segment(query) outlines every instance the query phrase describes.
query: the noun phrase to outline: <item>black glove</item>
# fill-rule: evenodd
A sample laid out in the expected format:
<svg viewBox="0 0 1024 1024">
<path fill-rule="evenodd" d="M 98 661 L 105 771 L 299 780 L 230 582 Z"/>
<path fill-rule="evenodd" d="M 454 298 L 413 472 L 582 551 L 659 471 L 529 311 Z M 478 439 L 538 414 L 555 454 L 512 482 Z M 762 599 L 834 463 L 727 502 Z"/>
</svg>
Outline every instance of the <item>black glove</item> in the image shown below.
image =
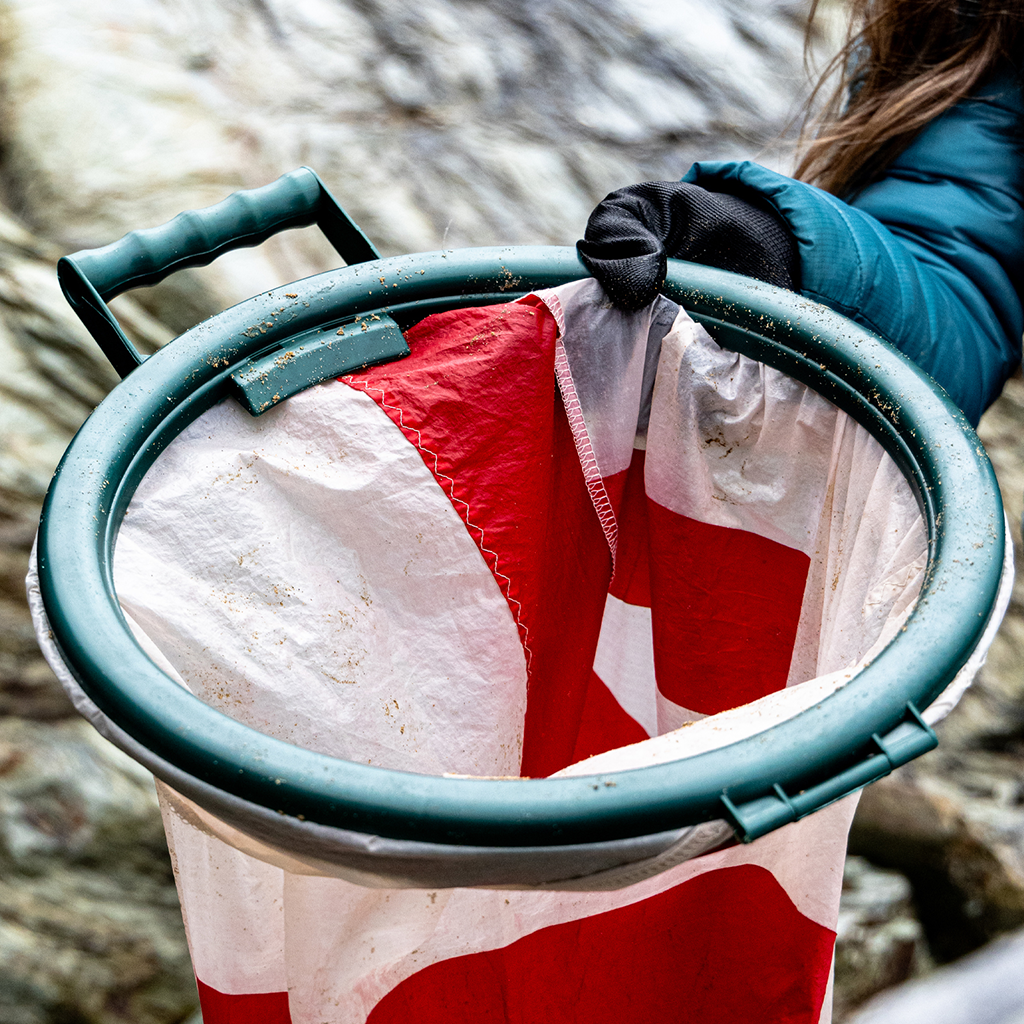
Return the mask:
<svg viewBox="0 0 1024 1024">
<path fill-rule="evenodd" d="M 577 242 L 578 253 L 616 306 L 632 312 L 651 302 L 665 282 L 668 255 L 747 275 L 787 289 L 797 290 L 798 262 L 796 242 L 784 221 L 766 202 L 752 201 L 728 194 L 710 192 L 696 185 L 680 182 L 648 182 L 627 187 L 609 194 L 594 210 L 588 221 L 584 239 Z"/>
</svg>

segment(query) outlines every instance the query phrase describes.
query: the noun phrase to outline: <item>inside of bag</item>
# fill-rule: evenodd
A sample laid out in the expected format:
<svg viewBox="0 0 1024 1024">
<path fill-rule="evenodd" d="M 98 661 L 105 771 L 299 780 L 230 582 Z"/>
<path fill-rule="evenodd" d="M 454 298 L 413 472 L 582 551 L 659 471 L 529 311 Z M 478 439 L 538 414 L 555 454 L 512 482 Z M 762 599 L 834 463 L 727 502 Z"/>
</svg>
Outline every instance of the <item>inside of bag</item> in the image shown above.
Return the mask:
<svg viewBox="0 0 1024 1024">
<path fill-rule="evenodd" d="M 165 670 L 205 702 L 262 732 L 343 759 L 426 774 L 515 777 L 607 771 L 684 757 L 740 739 L 806 709 L 843 684 L 896 635 L 916 599 L 926 563 L 926 537 L 916 498 L 893 462 L 863 428 L 802 384 L 761 363 L 722 348 L 679 307 L 663 298 L 635 315 L 615 310 L 589 279 L 510 303 L 435 314 L 408 330 L 409 358 L 318 385 L 253 418 L 228 398 L 197 419 L 162 453 L 135 493 L 118 536 L 115 558 L 116 591 L 136 637 Z"/>
</svg>

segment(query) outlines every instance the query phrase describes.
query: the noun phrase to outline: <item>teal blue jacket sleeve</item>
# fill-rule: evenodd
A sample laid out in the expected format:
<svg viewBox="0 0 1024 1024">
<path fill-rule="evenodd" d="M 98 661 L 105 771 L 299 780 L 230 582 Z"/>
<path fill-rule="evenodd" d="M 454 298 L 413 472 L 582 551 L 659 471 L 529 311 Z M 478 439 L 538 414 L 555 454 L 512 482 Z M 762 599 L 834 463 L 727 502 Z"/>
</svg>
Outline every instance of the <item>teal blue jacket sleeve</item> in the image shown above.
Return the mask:
<svg viewBox="0 0 1024 1024">
<path fill-rule="evenodd" d="M 885 176 L 848 202 L 750 162 L 695 164 L 684 179 L 714 191 L 761 194 L 787 222 L 798 244 L 802 293 L 852 318 L 887 339 L 935 378 L 975 425 L 1020 362 L 1024 287 L 1024 138 L 1021 88 L 1018 80 L 1003 77 L 940 116 L 891 164 Z"/>
</svg>

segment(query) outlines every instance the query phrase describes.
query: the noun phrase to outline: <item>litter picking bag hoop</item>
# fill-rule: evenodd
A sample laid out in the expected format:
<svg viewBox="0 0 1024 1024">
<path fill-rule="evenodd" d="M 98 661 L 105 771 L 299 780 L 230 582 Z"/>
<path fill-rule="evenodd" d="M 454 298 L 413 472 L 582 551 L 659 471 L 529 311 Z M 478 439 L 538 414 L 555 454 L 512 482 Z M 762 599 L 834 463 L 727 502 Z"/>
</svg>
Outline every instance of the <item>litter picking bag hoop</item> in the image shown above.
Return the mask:
<svg viewBox="0 0 1024 1024">
<path fill-rule="evenodd" d="M 665 298 L 634 315 L 612 309 L 590 279 L 503 304 L 435 313 L 406 332 L 412 356 L 306 390 L 256 419 L 229 398 L 208 409 L 168 445 L 135 490 L 113 553 L 115 589 L 135 638 L 157 666 L 206 703 L 262 733 L 337 758 L 416 774 L 501 778 L 583 776 L 611 789 L 622 771 L 688 759 L 766 732 L 850 684 L 906 626 L 928 568 L 928 540 L 919 502 L 902 471 L 867 430 L 807 386 L 752 358 L 723 349 L 683 309 Z M 846 837 L 855 796 L 743 846 L 723 818 L 618 840 L 515 847 L 400 840 L 293 819 L 202 786 L 160 760 L 98 710 L 49 640 L 39 591 L 32 600 L 43 645 L 80 709 L 163 779 L 158 788 L 207 1021 L 665 1021 L 817 1021 L 829 1018 L 828 983 Z M 961 670 L 921 717 L 930 726 L 950 710 L 983 660 L 999 611 Z"/>
<path fill-rule="evenodd" d="M 618 773 L 609 788 L 581 776 L 515 781 L 415 774 L 339 760 L 258 732 L 202 702 L 156 665 L 132 636 L 113 587 L 114 545 L 130 500 L 157 455 L 187 426 L 225 397 L 236 398 L 254 417 L 305 388 L 409 353 L 401 331 L 434 311 L 505 301 L 507 292 L 564 284 L 584 269 L 574 249 L 527 247 L 420 254 L 359 264 L 360 252 L 348 254 L 355 265 L 261 294 L 196 327 L 141 364 L 101 298 L 199 262 L 307 216 L 347 219 L 307 168 L 265 187 L 62 261 L 62 287 L 106 353 L 131 375 L 89 418 L 65 454 L 44 502 L 38 541 L 39 598 L 49 623 L 43 635 L 59 651 L 82 692 L 81 710 L 163 779 L 219 816 L 284 815 L 270 831 L 305 831 L 305 823 L 417 843 L 521 847 L 603 843 L 725 817 L 746 842 L 839 799 L 934 746 L 937 738 L 918 710 L 932 705 L 978 648 L 996 605 L 1005 552 L 1001 505 L 993 471 L 963 415 L 909 361 L 859 326 L 802 297 L 699 265 L 670 261 L 664 293 L 686 305 L 722 346 L 790 374 L 836 404 L 876 437 L 914 486 L 927 527 L 930 556 L 919 600 L 897 638 L 862 670 L 854 687 L 841 687 L 813 708 L 770 727 L 761 735 L 685 759 Z"/>
</svg>

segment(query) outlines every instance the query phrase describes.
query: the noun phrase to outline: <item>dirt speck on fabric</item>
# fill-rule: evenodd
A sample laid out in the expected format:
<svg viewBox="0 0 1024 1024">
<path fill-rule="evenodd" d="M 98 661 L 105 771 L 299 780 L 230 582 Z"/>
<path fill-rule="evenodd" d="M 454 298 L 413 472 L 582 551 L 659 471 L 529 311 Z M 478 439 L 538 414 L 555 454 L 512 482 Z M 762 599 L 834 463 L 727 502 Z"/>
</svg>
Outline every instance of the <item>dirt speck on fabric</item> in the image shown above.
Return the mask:
<svg viewBox="0 0 1024 1024">
<path fill-rule="evenodd" d="M 342 685 L 357 685 L 357 681 L 349 679 L 340 679 L 333 675 L 323 670 L 323 675 L 335 683 Z"/>
</svg>

